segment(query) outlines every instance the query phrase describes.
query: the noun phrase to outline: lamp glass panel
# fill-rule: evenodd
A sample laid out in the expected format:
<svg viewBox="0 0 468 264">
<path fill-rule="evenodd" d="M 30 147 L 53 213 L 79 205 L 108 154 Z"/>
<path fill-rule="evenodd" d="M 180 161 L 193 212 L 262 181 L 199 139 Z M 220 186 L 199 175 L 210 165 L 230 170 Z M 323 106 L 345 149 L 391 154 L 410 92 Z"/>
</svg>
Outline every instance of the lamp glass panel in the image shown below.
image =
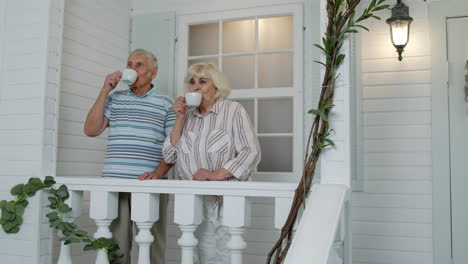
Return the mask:
<svg viewBox="0 0 468 264">
<path fill-rule="evenodd" d="M 258 99 L 258 133 L 293 133 L 293 102 L 292 98 L 281 98 L 279 99 Z"/>
<path fill-rule="evenodd" d="M 278 17 L 262 18 L 258 20 L 258 47 L 260 51 L 279 50 L 293 49 L 293 16 L 284 16 L 282 17 Z"/>
<path fill-rule="evenodd" d="M 261 160 L 257 168 L 257 171 L 262 172 L 291 172 L 293 169 L 293 137 L 287 136 L 282 137 L 264 136 L 259 136 L 258 139 L 260 144 L 261 150 Z"/>
<path fill-rule="evenodd" d="M 278 87 L 289 88 L 293 87 L 293 53 L 277 53 L 275 54 L 265 54 L 259 55 L 258 78 L 258 88 L 276 88 Z"/>
<path fill-rule="evenodd" d="M 396 46 L 404 46 L 406 45 L 408 41 L 409 25 L 409 21 L 398 21 L 391 23 L 391 25 L 392 43 Z"/>
</svg>

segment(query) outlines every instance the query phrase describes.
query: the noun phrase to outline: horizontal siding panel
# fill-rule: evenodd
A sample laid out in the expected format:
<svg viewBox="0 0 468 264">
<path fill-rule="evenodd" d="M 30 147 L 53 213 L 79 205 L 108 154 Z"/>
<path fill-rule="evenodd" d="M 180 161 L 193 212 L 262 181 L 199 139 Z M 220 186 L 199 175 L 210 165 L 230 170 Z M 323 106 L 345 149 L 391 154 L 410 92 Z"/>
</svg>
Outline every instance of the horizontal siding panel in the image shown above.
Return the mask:
<svg viewBox="0 0 468 264">
<path fill-rule="evenodd" d="M 87 176 L 91 177 L 96 176 L 101 176 L 103 166 L 102 162 L 95 162 L 89 163 L 77 161 L 72 161 L 68 162 L 62 161 L 57 164 L 56 174 L 60 176 Z M 58 155 L 60 155 L 60 150 L 59 148 Z"/>
<path fill-rule="evenodd" d="M 10 30 L 6 31 L 5 38 L 6 39 L 10 41 L 17 41 L 35 39 L 40 40 L 37 42 L 28 43 L 31 45 L 39 45 L 40 47 L 44 47 L 43 42 L 44 34 L 44 30 L 45 26 L 44 23 L 37 23 L 35 24 L 23 25 L 19 26 L 15 26 L 15 30 Z M 9 48 L 7 45 L 6 49 L 7 53 Z"/>
<path fill-rule="evenodd" d="M 60 120 L 64 120 L 77 122 L 84 123 L 86 119 L 88 113 L 89 112 L 84 110 L 73 108 L 62 106 L 60 106 L 59 111 L 59 116 Z"/>
<path fill-rule="evenodd" d="M 117 54 L 127 53 L 128 47 L 124 50 L 111 46 L 108 40 L 100 38 L 95 38 L 86 32 L 80 31 L 76 29 L 71 26 L 67 26 L 63 44 L 67 53 L 71 55 L 83 57 L 100 65 L 107 67 L 114 65 L 120 65 L 124 62 L 125 56 L 120 56 Z M 84 41 L 87 39 L 93 39 L 96 43 L 91 43 Z"/>
<path fill-rule="evenodd" d="M 42 136 L 39 130 L 25 130 L 13 131 L 15 130 L 4 131 L 0 130 L 0 145 L 4 146 L 13 145 L 35 145 L 39 146 L 42 142 Z"/>
<path fill-rule="evenodd" d="M 76 149 L 61 149 L 57 156 L 57 160 L 60 161 L 66 161 L 70 162 L 74 161 L 87 162 L 100 162 L 104 161 L 105 153 L 101 151 L 88 150 Z"/>
<path fill-rule="evenodd" d="M 37 99 L 41 98 L 41 90 L 37 88 L 37 87 L 41 85 L 38 81 L 37 83 L 19 84 L 12 84 L 8 86 L 8 89 L 4 89 L 1 91 L 2 95 L 2 100 L 5 101 L 9 100 L 28 99 L 32 99 L 36 98 Z"/>
<path fill-rule="evenodd" d="M 84 120 L 82 121 L 77 122 L 64 120 L 60 120 L 59 130 L 59 134 L 73 135 L 82 136 L 84 135 Z M 108 133 L 106 129 L 99 137 L 100 138 L 106 138 Z"/>
<path fill-rule="evenodd" d="M 2 255 L 2 263 L 6 263 L 23 264 L 29 264 L 34 263 L 34 262 L 33 258 L 29 255 L 30 256 L 15 256 L 4 254 L 6 255 Z"/>
<path fill-rule="evenodd" d="M 88 71 L 94 72 L 97 74 L 105 76 L 110 70 L 115 71 L 115 67 L 122 68 L 124 67 L 124 58 L 118 58 L 104 54 L 97 50 L 93 50 L 94 45 L 87 45 L 79 43 L 74 40 L 64 39 L 64 47 L 66 47 L 66 50 L 63 54 L 63 64 L 69 66 L 73 66 L 83 70 Z M 88 54 L 83 52 L 88 52 Z"/>
<path fill-rule="evenodd" d="M 23 69 L 7 70 L 5 72 L 5 77 L 6 75 L 5 82 L 8 87 L 11 84 L 24 84 L 40 82 L 41 81 L 43 76 L 43 72 L 41 68 L 37 67 L 39 68 L 27 68 Z M 26 75 L 29 78 L 25 78 Z"/>
<path fill-rule="evenodd" d="M 6 54 L 5 59 L 7 61 L 12 61 L 16 62 L 13 64 L 9 64 L 5 65 L 4 69 L 6 70 L 17 71 L 21 72 L 28 68 L 32 67 L 31 66 L 39 68 L 41 66 L 40 64 L 43 60 L 43 55 L 41 51 L 42 50 L 33 50 L 27 53 L 23 52 L 20 54 L 16 53 L 12 53 Z M 23 78 L 25 77 L 23 74 Z M 17 78 L 17 74 L 16 77 L 14 78 Z M 24 42 L 26 41 L 21 41 Z"/>
<path fill-rule="evenodd" d="M 37 175 L 40 168 L 40 162 L 36 161 L 27 161 L 19 160 L 15 161 L 7 160 L 0 160 L 2 166 L 0 166 L 0 180 L 5 178 L 14 176 L 17 177 L 22 176 L 29 177 L 25 180 L 32 176 L 39 176 Z"/>
<path fill-rule="evenodd" d="M 62 96 L 60 103 L 61 106 L 75 108 L 73 109 L 78 109 L 86 111 L 89 111 L 95 102 L 95 99 L 88 98 L 80 96 L 70 94 L 66 94 L 66 96 Z M 96 94 L 95 97 L 97 96 Z"/>
<path fill-rule="evenodd" d="M 41 100 L 36 98 L 31 98 L 33 99 L 10 100 L 6 101 L 6 100 L 0 103 L 0 115 L 4 116 L 5 115 L 21 115 L 34 114 L 38 112 L 42 107 L 42 102 Z"/>
<path fill-rule="evenodd" d="M 370 194 L 359 192 L 352 193 L 352 198 L 351 202 L 353 207 L 361 207 L 384 208 L 393 208 L 416 209 L 432 209 L 432 195 L 414 195 L 392 194 Z"/>
<path fill-rule="evenodd" d="M 428 125 L 394 125 L 390 126 L 384 125 L 368 127 L 365 127 L 363 133 L 365 139 L 404 139 L 402 138 L 411 139 L 431 139 L 431 127 L 428 123 Z"/>
<path fill-rule="evenodd" d="M 394 72 L 372 73 L 363 73 L 362 78 L 362 84 L 367 86 L 368 85 L 379 85 L 400 84 L 412 84 L 419 83 L 417 84 L 426 83 L 430 83 L 430 71 L 426 70 L 414 70 L 416 71 Z"/>
<path fill-rule="evenodd" d="M 425 252 L 432 252 L 432 239 L 414 238 L 390 237 L 380 236 L 376 236 L 354 235 L 353 238 L 353 249 L 365 249 L 388 250 L 402 251 Z"/>
<path fill-rule="evenodd" d="M 432 182 L 428 181 L 402 181 L 398 182 L 390 181 L 365 181 L 365 191 L 372 194 L 379 194 L 377 193 L 386 194 L 411 194 L 415 195 L 422 194 L 432 194 Z"/>
<path fill-rule="evenodd" d="M 352 223 L 353 235 L 377 235 L 389 237 L 404 237 L 423 238 L 432 239 L 432 224 L 424 223 L 412 223 L 378 222 L 367 222 L 355 221 Z"/>
<path fill-rule="evenodd" d="M 377 264 L 396 264 L 394 263 L 403 264 L 432 264 L 432 253 L 428 252 L 422 252 L 400 251 L 391 251 L 375 250 L 371 250 L 353 249 L 353 261 L 359 261 L 372 263 Z"/>
<path fill-rule="evenodd" d="M 365 112 L 378 112 L 387 111 L 391 112 L 396 111 L 430 111 L 431 107 L 430 97 L 426 97 L 424 98 L 407 98 L 401 99 L 397 98 L 385 99 L 371 99 L 363 100 L 362 105 L 362 110 Z"/>
<path fill-rule="evenodd" d="M 432 209 L 417 209 L 413 208 L 409 209 L 403 208 L 379 208 L 353 207 L 352 220 L 355 221 L 395 222 L 400 223 L 425 223 L 427 224 L 432 223 Z"/>
<path fill-rule="evenodd" d="M 60 135 L 58 138 L 58 145 L 59 149 L 64 148 L 84 149 L 95 150 L 105 150 L 106 148 L 107 143 L 106 139 L 102 138 L 96 138 L 88 137 L 83 134 L 82 136 L 68 135 Z"/>
<path fill-rule="evenodd" d="M 378 72 L 400 72 L 404 71 L 425 70 L 430 70 L 431 61 L 429 56 L 424 56 L 420 57 L 412 57 L 406 58 L 402 61 L 399 61 L 394 58 L 378 59 L 371 59 L 362 61 L 361 70 L 363 73 Z"/>
<path fill-rule="evenodd" d="M 368 153 L 364 154 L 364 161 L 367 166 L 393 166 L 391 165 L 400 166 L 431 166 L 431 152 L 416 152 L 408 153 L 404 153 Z"/>
<path fill-rule="evenodd" d="M 23 115 L 5 116 L 1 116 L 0 114 L 0 130 L 21 130 L 40 129 L 42 126 L 42 119 L 40 115 L 36 114 L 31 114 L 27 115 Z"/>
<path fill-rule="evenodd" d="M 64 80 L 73 81 L 79 83 L 86 83 L 91 86 L 101 88 L 104 81 L 105 76 L 101 76 L 94 73 L 80 70 L 73 67 L 65 66 L 67 65 L 62 65 L 62 77 Z"/>
<path fill-rule="evenodd" d="M 431 90 L 429 84 L 407 84 L 403 85 L 399 85 L 377 86 L 367 86 L 363 87 L 362 97 L 366 99 L 375 98 L 399 98 L 422 97 L 427 97 L 431 95 Z"/>
<path fill-rule="evenodd" d="M 76 82 L 64 79 L 61 83 L 61 91 L 70 95 L 74 95 L 94 100 L 96 99 L 100 89 L 100 87 L 92 86 L 88 84 Z"/>
<path fill-rule="evenodd" d="M 431 111 L 408 111 L 406 112 L 392 112 L 370 113 L 364 113 L 364 123 L 367 127 L 367 125 L 408 125 L 412 126 L 417 125 L 427 125 L 431 124 Z"/>
<path fill-rule="evenodd" d="M 14 160 L 23 161 L 39 161 L 41 158 L 41 145 L 17 145 L 15 146 L 10 145 L 6 146 L 2 146 L 2 150 L 0 153 L 0 160 L 5 161 L 16 161 Z"/>
<path fill-rule="evenodd" d="M 432 178 L 432 170 L 430 166 L 397 166 L 381 167 L 377 166 L 375 167 L 366 167 L 364 170 L 364 175 L 366 179 L 371 180 L 382 180 L 403 181 L 407 180 L 412 181 L 417 180 L 430 181 Z"/>
<path fill-rule="evenodd" d="M 398 152 L 407 152 L 405 153 L 414 152 L 431 152 L 431 139 L 374 139 L 376 140 L 369 139 L 365 139 L 364 151 L 367 153 Z"/>
</svg>

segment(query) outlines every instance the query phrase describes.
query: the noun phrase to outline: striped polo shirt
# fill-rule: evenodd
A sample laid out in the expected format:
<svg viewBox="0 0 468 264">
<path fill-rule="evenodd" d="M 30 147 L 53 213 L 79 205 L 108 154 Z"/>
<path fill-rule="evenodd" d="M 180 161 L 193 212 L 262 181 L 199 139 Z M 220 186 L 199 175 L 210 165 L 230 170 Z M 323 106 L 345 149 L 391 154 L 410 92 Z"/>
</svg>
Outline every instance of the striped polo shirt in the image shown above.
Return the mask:
<svg viewBox="0 0 468 264">
<path fill-rule="evenodd" d="M 175 114 L 172 108 L 173 100 L 167 96 L 156 94 L 154 87 L 144 95 L 140 97 L 134 95 L 130 89 L 117 91 L 108 96 L 107 102 L 104 114 L 109 121 L 109 129 L 106 158 L 104 164 L 103 173 L 103 177 L 136 178 L 143 173 L 153 171 L 159 164 L 162 159 L 162 149 L 165 138 L 169 135 L 175 120 Z"/>
</svg>

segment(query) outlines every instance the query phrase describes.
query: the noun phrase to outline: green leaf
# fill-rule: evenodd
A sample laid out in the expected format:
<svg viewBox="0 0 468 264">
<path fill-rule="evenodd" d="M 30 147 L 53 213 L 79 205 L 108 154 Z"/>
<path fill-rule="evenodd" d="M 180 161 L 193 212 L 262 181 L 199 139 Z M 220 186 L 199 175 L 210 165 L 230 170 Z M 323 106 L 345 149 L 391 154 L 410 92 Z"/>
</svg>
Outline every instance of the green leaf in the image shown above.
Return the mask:
<svg viewBox="0 0 468 264">
<path fill-rule="evenodd" d="M 334 146 L 335 146 L 335 144 L 333 140 L 329 139 L 325 139 L 325 140 L 329 145 Z"/>
<path fill-rule="evenodd" d="M 61 205 L 58 210 L 62 213 L 64 214 L 69 212 L 73 210 L 66 204 L 61 204 Z"/>
<path fill-rule="evenodd" d="M 323 62 L 315 60 L 313 61 L 324 66 L 325 68 L 326 66 Z"/>
<path fill-rule="evenodd" d="M 328 120 L 324 112 L 320 112 L 319 114 L 322 120 L 327 121 L 328 121 Z"/>
<path fill-rule="evenodd" d="M 15 196 L 19 196 L 19 195 L 23 194 L 23 188 L 24 184 L 19 184 L 15 185 L 11 190 L 10 193 Z"/>
<path fill-rule="evenodd" d="M 58 218 L 58 213 L 56 212 L 51 212 L 47 214 L 46 213 L 46 217 L 50 219 L 48 220 L 54 220 Z"/>
<path fill-rule="evenodd" d="M 69 196 L 68 190 L 67 186 L 63 185 L 61 185 L 57 191 L 55 193 L 56 196 L 63 198 L 68 198 Z"/>
<path fill-rule="evenodd" d="M 3 230 L 7 233 L 12 233 L 13 229 L 18 226 L 16 223 L 17 222 L 7 222 L 6 224 L 2 225 Z"/>
<path fill-rule="evenodd" d="M 21 204 L 16 204 L 15 209 L 16 214 L 18 215 L 22 215 L 24 213 L 25 207 Z"/>
<path fill-rule="evenodd" d="M 28 183 L 29 184 L 25 184 L 23 188 L 24 194 L 25 192 L 28 196 L 32 196 L 35 195 L 35 194 L 40 188 L 32 184 Z"/>
<path fill-rule="evenodd" d="M 28 183 L 33 185 L 37 187 L 41 187 L 39 186 L 43 185 L 42 181 L 40 181 L 42 180 L 36 177 L 32 178 L 30 178 L 28 182 Z"/>
<path fill-rule="evenodd" d="M 7 201 L 5 200 L 1 200 L 0 203 L 0 209 L 3 209 L 7 203 Z"/>
<path fill-rule="evenodd" d="M 85 245 L 83 248 L 84 251 L 89 251 L 98 249 L 92 245 L 88 244 L 89 245 Z"/>
<path fill-rule="evenodd" d="M 325 52 L 325 50 L 321 45 L 317 44 L 313 44 L 314 46 L 320 49 Z"/>
<path fill-rule="evenodd" d="M 371 31 L 366 27 L 361 25 L 355 25 L 355 26 L 363 29 L 367 31 Z"/>
<path fill-rule="evenodd" d="M 318 113 L 318 111 L 314 109 L 311 109 L 307 112 L 310 114 L 312 114 L 317 115 Z"/>
<path fill-rule="evenodd" d="M 44 183 L 47 187 L 51 187 L 52 185 L 56 183 L 53 177 L 51 176 L 46 176 L 44 182 Z"/>
</svg>

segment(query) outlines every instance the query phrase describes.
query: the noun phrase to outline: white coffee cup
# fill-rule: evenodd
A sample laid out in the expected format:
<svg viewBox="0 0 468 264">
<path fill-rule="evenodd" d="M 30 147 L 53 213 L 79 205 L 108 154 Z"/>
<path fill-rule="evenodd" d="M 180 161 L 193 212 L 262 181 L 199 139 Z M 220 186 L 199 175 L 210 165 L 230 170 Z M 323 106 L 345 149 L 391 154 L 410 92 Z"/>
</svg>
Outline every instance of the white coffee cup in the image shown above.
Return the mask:
<svg viewBox="0 0 468 264">
<path fill-rule="evenodd" d="M 196 107 L 200 105 L 202 97 L 201 93 L 195 92 L 189 92 L 185 93 L 185 99 L 187 106 L 192 107 Z"/>
<path fill-rule="evenodd" d="M 122 72 L 121 82 L 125 84 L 126 85 L 132 85 L 136 80 L 138 76 L 137 72 L 135 70 L 131 69 L 124 69 Z"/>
</svg>

